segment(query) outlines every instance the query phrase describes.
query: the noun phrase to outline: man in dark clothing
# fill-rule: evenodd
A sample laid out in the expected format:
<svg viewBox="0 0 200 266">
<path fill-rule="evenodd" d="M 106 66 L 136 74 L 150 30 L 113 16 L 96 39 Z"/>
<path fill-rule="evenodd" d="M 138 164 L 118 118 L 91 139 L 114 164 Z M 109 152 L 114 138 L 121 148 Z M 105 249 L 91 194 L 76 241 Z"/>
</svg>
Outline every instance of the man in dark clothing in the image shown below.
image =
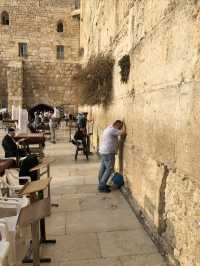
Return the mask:
<svg viewBox="0 0 200 266">
<path fill-rule="evenodd" d="M 8 134 L 4 137 L 2 141 L 2 145 L 4 149 L 6 158 L 11 157 L 22 157 L 26 155 L 25 151 L 21 149 L 18 148 L 18 144 L 14 139 L 15 133 L 15 129 L 13 128 L 8 128 Z"/>
<path fill-rule="evenodd" d="M 88 113 L 86 112 L 82 114 L 80 120 L 80 128 L 86 129 L 87 127 L 87 117 Z"/>
<path fill-rule="evenodd" d="M 81 145 L 82 143 L 84 147 L 88 146 L 86 144 L 86 131 L 82 128 L 77 128 L 79 129 L 75 132 L 74 139 L 76 141 L 80 141 Z"/>
<path fill-rule="evenodd" d="M 88 152 L 87 145 L 87 141 L 86 137 L 87 137 L 86 129 L 80 128 L 78 127 L 77 131 L 76 131 L 74 136 L 74 140 L 72 140 L 72 143 L 77 146 L 76 155 L 75 154 L 75 159 L 77 159 L 78 151 L 81 150 L 80 147 L 82 144 L 82 149 L 84 153 L 85 154 L 87 159 L 88 159 Z"/>
</svg>

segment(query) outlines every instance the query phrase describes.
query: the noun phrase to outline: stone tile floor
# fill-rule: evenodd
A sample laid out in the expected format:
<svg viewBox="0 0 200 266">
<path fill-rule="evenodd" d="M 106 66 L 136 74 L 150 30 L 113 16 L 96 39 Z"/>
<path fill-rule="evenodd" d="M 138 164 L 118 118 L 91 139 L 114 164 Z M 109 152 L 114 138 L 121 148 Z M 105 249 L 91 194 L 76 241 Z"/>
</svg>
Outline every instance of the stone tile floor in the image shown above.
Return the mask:
<svg viewBox="0 0 200 266">
<path fill-rule="evenodd" d="M 77 162 L 74 161 L 74 147 L 68 141 L 68 133 L 64 130 L 60 130 L 57 134 L 58 140 L 56 144 L 47 143 L 45 151 L 46 156 L 56 159 L 51 168 L 51 174 L 53 178 L 51 186 L 52 202 L 60 204 L 58 208 L 53 207 L 51 216 L 46 219 L 46 229 L 48 238 L 55 238 L 57 241 L 56 245 L 41 246 L 41 256 L 52 257 L 52 264 L 42 264 L 42 265 L 61 266 L 167 266 L 155 246 L 141 226 L 128 204 L 119 191 L 113 191 L 109 194 L 98 193 L 97 188 L 97 174 L 99 163 L 98 159 L 95 155 L 91 156 L 89 162 L 85 160 L 84 156 L 80 155 Z M 21 260 L 25 252 L 30 234 L 30 228 L 26 228 L 21 238 L 17 242 L 17 266 L 21 266 Z"/>
</svg>

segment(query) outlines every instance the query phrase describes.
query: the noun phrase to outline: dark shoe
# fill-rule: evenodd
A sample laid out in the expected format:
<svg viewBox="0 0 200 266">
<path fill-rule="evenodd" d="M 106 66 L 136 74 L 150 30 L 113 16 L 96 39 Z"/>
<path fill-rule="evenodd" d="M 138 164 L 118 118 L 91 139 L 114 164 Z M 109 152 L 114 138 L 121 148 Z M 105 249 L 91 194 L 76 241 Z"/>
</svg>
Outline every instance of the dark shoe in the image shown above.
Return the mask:
<svg viewBox="0 0 200 266">
<path fill-rule="evenodd" d="M 99 188 L 99 192 L 104 193 L 110 193 L 112 191 L 107 187 L 103 188 Z"/>
</svg>

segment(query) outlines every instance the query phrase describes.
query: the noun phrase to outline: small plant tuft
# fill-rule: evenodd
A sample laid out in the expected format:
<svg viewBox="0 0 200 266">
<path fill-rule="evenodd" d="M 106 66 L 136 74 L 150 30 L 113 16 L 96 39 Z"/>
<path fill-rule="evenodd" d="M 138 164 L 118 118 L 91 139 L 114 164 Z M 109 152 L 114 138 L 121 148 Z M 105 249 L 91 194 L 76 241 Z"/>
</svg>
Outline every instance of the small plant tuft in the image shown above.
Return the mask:
<svg viewBox="0 0 200 266">
<path fill-rule="evenodd" d="M 81 58 L 84 54 L 84 48 L 82 46 L 79 50 L 79 55 Z"/>
<path fill-rule="evenodd" d="M 128 55 L 123 56 L 121 59 L 120 59 L 118 63 L 121 69 L 120 73 L 121 75 L 121 82 L 123 83 L 127 83 L 129 78 L 130 68 L 130 56 Z"/>
</svg>

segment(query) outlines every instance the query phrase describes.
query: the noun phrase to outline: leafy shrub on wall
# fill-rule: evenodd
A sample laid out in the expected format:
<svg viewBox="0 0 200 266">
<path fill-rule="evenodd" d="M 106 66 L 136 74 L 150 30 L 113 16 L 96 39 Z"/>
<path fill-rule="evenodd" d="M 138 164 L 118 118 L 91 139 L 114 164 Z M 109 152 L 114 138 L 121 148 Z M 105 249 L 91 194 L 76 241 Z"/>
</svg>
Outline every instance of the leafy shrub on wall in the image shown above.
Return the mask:
<svg viewBox="0 0 200 266">
<path fill-rule="evenodd" d="M 110 101 L 112 96 L 113 78 L 113 72 L 114 60 L 110 54 L 106 55 L 101 54 L 91 57 L 85 67 L 80 67 L 76 74 L 72 78 L 77 81 L 79 89 L 78 93 L 79 103 L 84 104 L 90 105 L 101 104 L 107 105 Z"/>
<path fill-rule="evenodd" d="M 121 59 L 120 59 L 118 63 L 121 69 L 120 73 L 121 75 L 121 82 L 123 83 L 127 83 L 129 78 L 130 68 L 130 56 L 128 55 L 123 56 Z"/>
</svg>

